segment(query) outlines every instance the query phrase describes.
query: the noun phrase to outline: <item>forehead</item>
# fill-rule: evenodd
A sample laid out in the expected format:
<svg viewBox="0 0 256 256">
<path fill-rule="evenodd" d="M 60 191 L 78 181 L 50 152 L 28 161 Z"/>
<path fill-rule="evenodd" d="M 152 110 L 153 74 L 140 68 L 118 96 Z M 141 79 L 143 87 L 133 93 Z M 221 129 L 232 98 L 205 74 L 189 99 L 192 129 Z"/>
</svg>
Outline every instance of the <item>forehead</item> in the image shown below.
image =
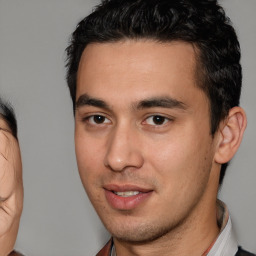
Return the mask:
<svg viewBox="0 0 256 256">
<path fill-rule="evenodd" d="M 97 43 L 89 44 L 85 49 L 82 55 L 79 66 L 77 80 L 77 92 L 76 99 L 83 93 L 87 93 L 106 98 L 114 91 L 120 95 L 129 95 L 129 98 L 134 100 L 142 95 L 146 97 L 161 96 L 165 95 L 167 92 L 172 96 L 180 97 L 190 92 L 197 93 L 203 93 L 198 89 L 196 75 L 196 53 L 192 44 L 179 41 L 164 43 L 157 42 L 152 40 L 127 40 L 125 41 L 106 43 Z"/>
</svg>

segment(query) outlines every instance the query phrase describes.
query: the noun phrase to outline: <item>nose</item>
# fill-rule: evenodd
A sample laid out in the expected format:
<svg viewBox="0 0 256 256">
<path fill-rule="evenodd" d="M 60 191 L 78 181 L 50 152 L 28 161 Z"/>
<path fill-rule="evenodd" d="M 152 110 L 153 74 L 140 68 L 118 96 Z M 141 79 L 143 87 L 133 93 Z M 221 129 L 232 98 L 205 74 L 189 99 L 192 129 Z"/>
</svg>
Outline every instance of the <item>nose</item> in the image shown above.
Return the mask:
<svg viewBox="0 0 256 256">
<path fill-rule="evenodd" d="M 107 150 L 104 161 L 104 165 L 109 168 L 113 171 L 118 172 L 122 171 L 130 167 L 138 169 L 143 165 L 144 161 L 140 146 L 139 144 L 138 135 L 134 130 L 127 128 L 117 127 L 112 133 L 108 141 L 108 145 Z"/>
</svg>

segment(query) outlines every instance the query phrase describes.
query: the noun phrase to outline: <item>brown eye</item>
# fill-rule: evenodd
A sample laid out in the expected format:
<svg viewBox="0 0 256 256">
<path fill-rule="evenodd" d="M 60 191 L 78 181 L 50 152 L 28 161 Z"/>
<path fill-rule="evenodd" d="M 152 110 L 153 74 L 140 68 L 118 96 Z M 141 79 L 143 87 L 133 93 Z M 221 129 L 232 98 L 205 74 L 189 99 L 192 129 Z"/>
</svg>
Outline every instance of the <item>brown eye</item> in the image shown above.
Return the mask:
<svg viewBox="0 0 256 256">
<path fill-rule="evenodd" d="M 158 126 L 162 125 L 168 122 L 169 120 L 169 119 L 163 116 L 159 115 L 155 115 L 148 117 L 146 120 L 147 124 L 151 125 Z"/>
<path fill-rule="evenodd" d="M 161 116 L 154 116 L 153 119 L 154 124 L 158 125 L 162 125 L 165 121 L 167 119 Z"/>
<path fill-rule="evenodd" d="M 104 122 L 106 118 L 104 116 L 96 115 L 93 117 L 93 121 L 98 124 L 104 123 Z"/>
<path fill-rule="evenodd" d="M 105 124 L 110 123 L 110 120 L 104 116 L 100 115 L 95 115 L 88 117 L 88 122 L 95 125 L 100 124 Z"/>
</svg>

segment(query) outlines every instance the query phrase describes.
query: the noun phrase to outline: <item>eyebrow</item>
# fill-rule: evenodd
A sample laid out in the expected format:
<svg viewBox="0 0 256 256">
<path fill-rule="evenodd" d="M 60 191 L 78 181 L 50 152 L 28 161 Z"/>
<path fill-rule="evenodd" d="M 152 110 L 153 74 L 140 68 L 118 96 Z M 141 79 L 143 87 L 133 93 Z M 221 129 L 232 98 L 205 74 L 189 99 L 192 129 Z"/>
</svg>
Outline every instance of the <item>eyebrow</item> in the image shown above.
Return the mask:
<svg viewBox="0 0 256 256">
<path fill-rule="evenodd" d="M 149 108 L 159 107 L 166 108 L 175 108 L 183 110 L 186 110 L 187 108 L 186 104 L 170 97 L 155 97 L 143 100 L 133 104 L 133 108 L 139 110 Z M 91 97 L 87 94 L 84 94 L 80 96 L 76 102 L 76 109 L 79 109 L 80 107 L 87 106 L 92 106 L 102 108 L 107 110 L 111 110 L 111 107 L 104 101 L 100 99 Z"/>
<path fill-rule="evenodd" d="M 89 95 L 85 94 L 84 94 L 80 96 L 76 102 L 76 109 L 77 109 L 84 106 L 92 106 L 102 108 L 109 110 L 110 110 L 110 107 L 107 103 L 100 99 L 95 98 L 91 98 Z"/>
<path fill-rule="evenodd" d="M 138 109 L 151 108 L 155 107 L 170 108 L 175 108 L 184 110 L 188 108 L 187 107 L 186 104 L 173 98 L 169 97 L 155 97 L 147 99 L 140 101 L 137 106 L 134 106 Z"/>
</svg>

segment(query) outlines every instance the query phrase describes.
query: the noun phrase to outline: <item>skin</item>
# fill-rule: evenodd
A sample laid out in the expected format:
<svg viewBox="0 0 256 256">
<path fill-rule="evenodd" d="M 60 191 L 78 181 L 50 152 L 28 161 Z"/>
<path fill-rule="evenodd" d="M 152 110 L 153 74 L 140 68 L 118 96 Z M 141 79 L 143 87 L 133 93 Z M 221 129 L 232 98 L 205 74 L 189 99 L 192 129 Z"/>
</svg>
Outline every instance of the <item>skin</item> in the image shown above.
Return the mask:
<svg viewBox="0 0 256 256">
<path fill-rule="evenodd" d="M 75 121 L 75 139 L 78 168 L 84 186 L 89 198 L 102 221 L 114 238 L 117 255 L 201 255 L 217 237 L 219 230 L 216 220 L 216 201 L 221 163 L 229 157 L 225 149 L 224 136 L 221 128 L 213 137 L 210 133 L 209 102 L 205 94 L 197 87 L 195 50 L 192 45 L 183 42 L 159 43 L 148 40 L 128 41 L 88 45 L 83 53 L 78 70 Z M 145 198 L 137 204 L 128 201 L 118 205 L 111 204 L 106 195 L 112 193 L 108 191 L 114 184 L 121 191 L 143 190 Z M 228 121 L 221 123 L 222 128 L 227 126 Z M 227 129 L 226 134 L 230 136 L 232 129 Z M 236 116 L 233 123 L 239 123 Z"/>
<path fill-rule="evenodd" d="M 23 203 L 23 194 L 22 173 L 22 169 L 20 151 L 19 147 L 18 142 L 13 136 L 6 122 L 0 117 L 0 255 L 5 256 L 9 254 L 12 250 L 14 246 L 16 240 Z"/>
</svg>

